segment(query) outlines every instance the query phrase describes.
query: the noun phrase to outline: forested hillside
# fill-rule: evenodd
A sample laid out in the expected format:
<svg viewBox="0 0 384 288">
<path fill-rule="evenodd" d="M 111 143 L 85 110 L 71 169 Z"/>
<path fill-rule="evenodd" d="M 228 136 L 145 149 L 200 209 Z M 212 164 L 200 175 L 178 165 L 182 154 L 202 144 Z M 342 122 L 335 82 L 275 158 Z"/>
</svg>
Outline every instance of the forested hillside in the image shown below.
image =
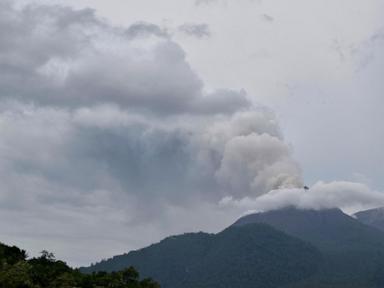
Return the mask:
<svg viewBox="0 0 384 288">
<path fill-rule="evenodd" d="M 0 243 L 0 288 L 70 288 L 74 287 L 81 288 L 153 288 L 161 287 L 151 279 L 140 280 L 138 272 L 134 268 L 130 267 L 126 268 L 119 272 L 109 273 L 102 272 L 85 275 L 76 270 L 71 268 L 63 261 L 56 260 L 53 254 L 46 251 L 42 252 L 40 257 L 27 259 L 26 251 L 22 250 L 15 246 L 11 247 Z"/>
<path fill-rule="evenodd" d="M 321 251 L 324 259 L 324 263 L 316 274 L 303 286 L 310 285 L 315 285 L 315 287 L 367 287 L 371 288 L 376 287 L 384 287 L 384 233 L 378 229 L 368 226 L 345 214 L 339 209 L 311 210 L 305 210 L 293 208 L 285 208 L 278 210 L 253 214 L 243 217 L 236 222 L 233 226 L 242 226 L 257 223 L 261 223 L 269 225 L 290 235 L 311 243 Z"/>
<path fill-rule="evenodd" d="M 136 267 L 146 276 L 152 276 L 165 288 L 239 287 L 243 288 L 264 287 L 279 287 L 308 278 L 316 272 L 322 260 L 320 253 L 313 246 L 298 239 L 291 237 L 264 224 L 253 224 L 240 227 L 231 227 L 217 234 L 193 233 L 169 237 L 159 243 L 138 251 L 134 251 L 99 263 L 88 268 L 83 268 L 82 271 L 89 273 L 96 271 L 117 271 L 125 267 L 132 265 Z"/>
</svg>

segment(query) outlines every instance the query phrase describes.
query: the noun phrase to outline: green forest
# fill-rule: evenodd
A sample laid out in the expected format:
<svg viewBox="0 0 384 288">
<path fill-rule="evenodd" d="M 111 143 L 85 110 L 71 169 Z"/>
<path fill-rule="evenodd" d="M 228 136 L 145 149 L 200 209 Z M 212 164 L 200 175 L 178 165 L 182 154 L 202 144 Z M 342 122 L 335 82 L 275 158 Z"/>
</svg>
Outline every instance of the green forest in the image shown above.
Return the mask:
<svg viewBox="0 0 384 288">
<path fill-rule="evenodd" d="M 127 268 L 121 271 L 109 273 L 105 272 L 99 272 L 86 275 L 81 273 L 76 269 L 69 267 L 65 262 L 55 259 L 55 256 L 47 251 L 42 251 L 40 256 L 28 259 L 26 251 L 14 246 L 8 246 L 0 243 L 0 288 L 94 288 L 157 288 L 161 286 L 150 278 L 140 279 L 139 273 L 132 267 Z"/>
</svg>

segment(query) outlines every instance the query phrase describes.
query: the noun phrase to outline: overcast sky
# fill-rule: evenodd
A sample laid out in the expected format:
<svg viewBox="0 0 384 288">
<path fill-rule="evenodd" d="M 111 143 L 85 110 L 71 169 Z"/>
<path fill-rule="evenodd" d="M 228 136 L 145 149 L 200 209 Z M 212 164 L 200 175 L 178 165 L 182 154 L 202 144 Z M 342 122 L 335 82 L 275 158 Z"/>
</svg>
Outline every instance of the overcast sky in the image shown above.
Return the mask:
<svg viewBox="0 0 384 288">
<path fill-rule="evenodd" d="M 292 205 L 303 208 L 341 207 L 346 212 L 384 205 L 384 182 L 381 175 L 384 168 L 383 82 L 384 66 L 384 2 L 379 0 L 252 0 L 131 0 L 17 0 L 0 0 L 0 180 L 2 184 L 0 195 L 1 241 L 22 246 L 33 255 L 46 248 L 73 265 L 82 265 L 147 245 L 171 234 L 193 231 L 216 232 L 235 221 L 237 217 L 251 210 L 261 211 Z M 309 192 L 301 188 L 304 184 L 312 186 Z"/>
</svg>

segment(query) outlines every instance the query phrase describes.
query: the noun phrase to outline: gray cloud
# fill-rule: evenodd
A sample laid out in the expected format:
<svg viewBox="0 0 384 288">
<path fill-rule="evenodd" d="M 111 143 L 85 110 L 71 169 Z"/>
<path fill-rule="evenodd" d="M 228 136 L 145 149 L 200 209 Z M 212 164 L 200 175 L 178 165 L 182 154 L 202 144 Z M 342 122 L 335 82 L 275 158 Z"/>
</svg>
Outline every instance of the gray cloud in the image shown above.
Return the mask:
<svg viewBox="0 0 384 288">
<path fill-rule="evenodd" d="M 262 20 L 268 22 L 274 22 L 274 18 L 271 16 L 267 14 L 264 14 L 260 15 Z"/>
<path fill-rule="evenodd" d="M 126 31 L 126 33 L 129 37 L 134 38 L 142 36 L 154 35 L 160 37 L 165 37 L 169 36 L 166 30 L 161 28 L 155 24 L 143 22 L 137 22 L 139 23 L 132 24 Z"/>
<path fill-rule="evenodd" d="M 50 249 L 73 264 L 88 264 L 90 257 L 94 260 L 148 244 L 168 234 L 207 227 L 210 222 L 205 219 L 216 216 L 221 220 L 214 227 L 221 227 L 231 222 L 238 212 L 234 210 L 224 212 L 217 204 L 225 197 L 241 198 L 245 196 L 253 197 L 280 187 L 290 187 L 301 182 L 300 171 L 291 156 L 291 148 L 284 142 L 276 117 L 270 110 L 252 104 L 245 92 L 221 88 L 207 93 L 202 81 L 186 61 L 184 50 L 165 32 L 153 24 L 137 23 L 127 28 L 115 27 L 97 18 L 92 10 L 75 10 L 58 6 L 31 5 L 16 9 L 10 1 L 1 3 L 0 37 L 4 38 L 0 45 L 0 167 L 2 219 L 14 219 L 8 223 L 17 223 L 3 229 L 4 241 L 12 241 L 29 249 L 34 253 L 44 248 Z M 84 250 L 78 255 L 69 252 L 79 242 Z M 102 244 L 103 254 L 95 253 Z"/>
<path fill-rule="evenodd" d="M 360 72 L 365 69 L 373 62 L 377 63 L 381 61 L 382 56 L 381 52 L 384 45 L 384 28 L 382 28 L 377 31 L 371 36 L 356 47 L 352 49 L 351 53 L 357 60 L 357 67 L 356 72 Z"/>
<path fill-rule="evenodd" d="M 208 4 L 216 2 L 218 0 L 195 0 L 195 5 L 199 6 L 200 5 L 204 4 Z"/>
<path fill-rule="evenodd" d="M 219 2 L 221 2 L 225 4 L 229 3 L 228 2 L 228 0 L 195 0 L 195 5 L 198 6 L 203 5 L 207 5 Z M 261 4 L 263 0 L 247 0 L 245 1 L 251 2 L 255 2 L 259 4 Z"/>
<path fill-rule="evenodd" d="M 3 5 L 2 29 L 5 40 L 0 47 L 0 59 L 2 67 L 0 81 L 2 98 L 10 97 L 39 104 L 72 107 L 94 104 L 115 103 L 131 108 L 147 110 L 154 113 L 186 113 L 199 111 L 206 113 L 223 113 L 249 107 L 249 103 L 242 94 L 231 91 L 214 92 L 213 97 L 204 93 L 202 82 L 185 60 L 185 54 L 181 47 L 171 40 L 165 31 L 155 25 L 146 23 L 135 23 L 127 29 L 112 27 L 95 17 L 91 10 L 83 10 L 75 11 L 71 9 L 52 6 L 28 6 L 19 11 L 6 1 Z M 223 98 L 216 97 L 217 93 L 222 93 L 231 103 L 223 103 Z M 223 107 L 224 111 L 219 111 L 216 107 Z M 211 106 L 215 111 L 206 109 Z M 218 106 L 213 102 L 218 99 Z"/>
<path fill-rule="evenodd" d="M 202 24 L 188 23 L 186 23 L 178 27 L 178 30 L 183 33 L 189 36 L 191 36 L 199 38 L 210 37 L 211 35 L 210 29 L 208 25 L 204 23 Z"/>
</svg>

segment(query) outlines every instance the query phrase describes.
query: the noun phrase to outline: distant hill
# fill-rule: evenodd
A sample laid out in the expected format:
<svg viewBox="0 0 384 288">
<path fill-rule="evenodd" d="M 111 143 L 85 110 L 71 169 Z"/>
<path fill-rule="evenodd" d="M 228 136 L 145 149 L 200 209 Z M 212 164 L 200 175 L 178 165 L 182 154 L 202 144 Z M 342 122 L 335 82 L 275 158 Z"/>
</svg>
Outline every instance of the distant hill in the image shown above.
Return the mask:
<svg viewBox="0 0 384 288">
<path fill-rule="evenodd" d="M 123 255 L 117 256 L 87 268 L 83 268 L 82 272 L 90 272 L 103 270 L 108 271 L 120 270 L 125 267 L 132 265 L 138 268 L 144 276 L 150 276 L 158 280 L 163 288 L 236 287 L 246 288 L 255 287 L 279 287 L 297 282 L 305 279 L 316 273 L 321 261 L 320 252 L 309 244 L 280 232 L 269 226 L 262 224 L 249 224 L 251 225 L 231 227 L 217 234 L 195 233 L 169 237 L 157 244 L 152 245 L 146 248 Z"/>
<path fill-rule="evenodd" d="M 377 208 L 358 212 L 354 214 L 354 217 L 360 222 L 370 226 L 374 227 L 383 231 L 384 231 L 384 207 L 380 207 L 382 208 Z"/>
<path fill-rule="evenodd" d="M 163 288 L 192 288 L 215 287 L 306 288 L 310 287 L 321 288 L 384 288 L 384 232 L 361 223 L 338 209 L 329 209 L 320 211 L 286 208 L 269 212 L 252 214 L 241 218 L 228 228 L 217 234 L 195 233 L 169 237 L 157 244 L 103 261 L 87 268 L 81 268 L 82 272 L 89 273 L 95 271 L 114 271 L 132 265 L 138 268 L 144 275 L 153 277 L 159 281 Z"/>
</svg>

